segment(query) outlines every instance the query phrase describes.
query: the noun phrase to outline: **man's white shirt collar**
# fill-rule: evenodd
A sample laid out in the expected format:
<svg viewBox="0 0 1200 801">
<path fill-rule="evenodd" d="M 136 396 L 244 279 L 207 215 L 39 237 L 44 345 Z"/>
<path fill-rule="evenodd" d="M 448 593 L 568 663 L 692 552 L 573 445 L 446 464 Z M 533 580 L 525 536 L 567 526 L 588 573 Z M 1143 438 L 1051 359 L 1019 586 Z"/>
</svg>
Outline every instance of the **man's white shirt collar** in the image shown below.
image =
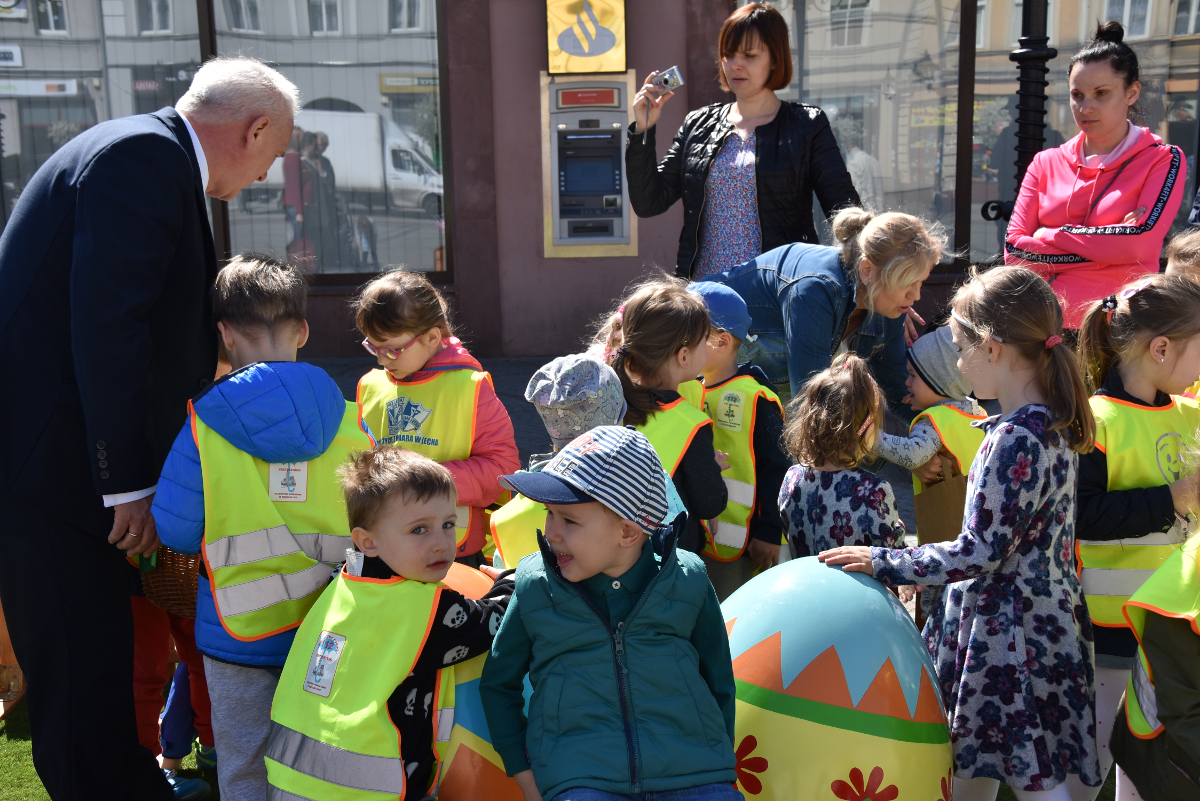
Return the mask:
<svg viewBox="0 0 1200 801">
<path fill-rule="evenodd" d="M 202 192 L 206 193 L 209 175 L 207 162 L 203 148 L 193 127 L 184 115 L 180 114 L 189 133 L 196 157 L 199 169 L 202 187 Z"/>
</svg>

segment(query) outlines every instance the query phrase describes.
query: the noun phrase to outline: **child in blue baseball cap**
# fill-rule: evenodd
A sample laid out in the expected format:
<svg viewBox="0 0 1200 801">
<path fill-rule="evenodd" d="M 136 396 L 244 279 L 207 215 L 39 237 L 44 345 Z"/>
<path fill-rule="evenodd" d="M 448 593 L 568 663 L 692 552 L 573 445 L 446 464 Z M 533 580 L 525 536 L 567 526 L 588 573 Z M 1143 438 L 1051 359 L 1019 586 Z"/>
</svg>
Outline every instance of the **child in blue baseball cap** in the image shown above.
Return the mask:
<svg viewBox="0 0 1200 801">
<path fill-rule="evenodd" d="M 728 490 L 728 503 L 723 512 L 707 523 L 703 556 L 711 580 L 722 602 L 761 569 L 767 569 L 778 563 L 784 530 L 775 501 L 791 462 L 782 450 L 783 408 L 772 384 L 759 367 L 736 362 L 742 342 L 750 340 L 749 329 L 752 321 L 744 300 L 732 289 L 721 283 L 705 281 L 690 284 L 688 290 L 700 296 L 708 309 L 712 327 L 707 343 L 708 357 L 698 380 L 681 383 L 679 392 L 714 421 L 714 448 L 727 454 L 729 467 L 721 474 Z"/>
<path fill-rule="evenodd" d="M 668 525 L 664 470 L 647 437 L 631 428 L 601 426 L 579 436 L 559 452 L 541 471 L 505 476 L 500 481 L 525 496 L 547 506 L 546 533 L 539 537 L 540 559 L 524 558 L 517 568 L 515 591 L 484 668 L 480 688 L 492 744 L 528 800 L 562 801 L 604 793 L 616 798 L 639 798 L 646 793 L 671 793 L 672 800 L 730 801 L 744 798 L 735 788 L 734 730 L 735 686 L 726 631 L 716 596 L 698 556 L 674 547 L 684 515 Z M 523 690 L 526 673 L 533 688 L 526 717 Z"/>
</svg>

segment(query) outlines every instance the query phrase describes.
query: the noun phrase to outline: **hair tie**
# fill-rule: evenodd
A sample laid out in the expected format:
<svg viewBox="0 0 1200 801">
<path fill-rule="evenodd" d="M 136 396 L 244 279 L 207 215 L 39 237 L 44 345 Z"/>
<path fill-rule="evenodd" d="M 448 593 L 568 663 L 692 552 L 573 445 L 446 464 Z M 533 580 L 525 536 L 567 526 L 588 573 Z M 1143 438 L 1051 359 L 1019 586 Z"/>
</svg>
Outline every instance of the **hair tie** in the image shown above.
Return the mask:
<svg viewBox="0 0 1200 801">
<path fill-rule="evenodd" d="M 616 315 L 617 319 L 623 320 L 623 314 L 625 310 L 625 305 L 623 302 L 618 308 Z"/>
<path fill-rule="evenodd" d="M 1118 299 L 1116 294 L 1112 294 L 1102 300 L 1102 309 L 1111 312 L 1116 310 L 1118 305 Z"/>
<path fill-rule="evenodd" d="M 1056 334 L 1047 338 L 1045 342 L 1045 347 L 1048 351 L 1063 341 L 1062 337 Z"/>
<path fill-rule="evenodd" d="M 627 355 L 628 351 L 627 346 L 621 345 L 613 351 L 614 356 L 617 355 Z"/>
</svg>

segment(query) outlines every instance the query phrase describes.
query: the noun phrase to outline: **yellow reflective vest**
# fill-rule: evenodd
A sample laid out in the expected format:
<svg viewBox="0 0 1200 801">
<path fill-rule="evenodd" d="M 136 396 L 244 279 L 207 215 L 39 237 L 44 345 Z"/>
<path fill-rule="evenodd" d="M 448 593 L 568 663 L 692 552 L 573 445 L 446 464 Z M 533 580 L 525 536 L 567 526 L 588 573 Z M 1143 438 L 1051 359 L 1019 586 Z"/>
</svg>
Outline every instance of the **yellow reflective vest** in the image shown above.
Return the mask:
<svg viewBox="0 0 1200 801">
<path fill-rule="evenodd" d="M 349 403 L 331 446 L 319 457 L 308 462 L 268 463 L 238 449 L 205 424 L 189 402 L 192 430 L 200 458 L 204 491 L 205 523 L 202 553 L 218 615 L 228 634 L 242 642 L 261 639 L 298 626 L 327 583 L 335 565 L 345 559 L 345 551 L 351 544 L 346 507 L 335 471 L 353 452 L 372 448 L 371 438 L 361 429 L 355 405 Z"/>
<path fill-rule="evenodd" d="M 956 459 L 959 472 L 964 475 L 968 474 L 971 465 L 985 437 L 985 433 L 980 427 L 972 426 L 972 422 L 986 420 L 987 414 L 972 415 L 948 404 L 942 404 L 925 409 L 916 416 L 910 426 L 910 433 L 919 421 L 926 420 L 935 428 L 945 449 Z M 922 482 L 914 475 L 913 480 L 914 494 L 920 494 L 923 488 Z"/>
<path fill-rule="evenodd" d="M 724 511 L 709 525 L 705 524 L 706 542 L 704 553 L 715 560 L 729 562 L 738 559 L 748 545 L 748 525 L 754 513 L 756 501 L 757 477 L 753 438 L 759 397 L 765 397 L 777 405 L 782 416 L 783 408 L 777 394 L 750 375 L 738 375 L 711 388 L 706 387 L 698 381 L 690 381 L 680 385 L 679 393 L 690 403 L 705 413 L 714 423 L 714 449 L 728 453 L 730 467 L 721 474 L 728 491 L 728 502 Z"/>
<path fill-rule="evenodd" d="M 1200 614 L 1200 571 L 1196 562 L 1200 553 L 1200 537 L 1192 537 L 1182 548 L 1174 551 L 1123 607 L 1123 613 L 1139 642 L 1137 658 L 1127 684 L 1125 698 L 1126 718 L 1131 732 L 1140 739 L 1153 739 L 1164 730 L 1157 716 L 1157 699 L 1150 665 L 1141 646 L 1147 617 L 1151 613 L 1188 620 L 1195 632 Z"/>
<path fill-rule="evenodd" d="M 506 569 L 515 569 L 520 559 L 527 555 L 538 552 L 537 531 L 546 529 L 547 511 L 545 505 L 518 494 L 510 501 L 489 516 L 490 533 Z"/>
<path fill-rule="evenodd" d="M 440 463 L 470 458 L 475 435 L 475 422 L 479 391 L 484 381 L 492 383 L 488 372 L 462 368 L 436 372 L 433 377 L 421 381 L 399 384 L 393 383 L 384 369 L 371 370 L 360 379 L 357 397 L 361 418 L 382 444 L 393 444 L 426 456 Z M 474 553 L 483 548 L 483 541 L 468 541 L 468 535 L 473 528 L 482 533 L 482 508 L 458 506 L 456 529 L 459 556 Z M 471 526 L 477 518 L 480 526 Z"/>
<path fill-rule="evenodd" d="M 705 426 L 712 426 L 712 421 L 702 412 L 681 397 L 650 414 L 646 423 L 635 428 L 646 436 L 659 457 L 664 469 L 673 476 L 696 433 Z"/>
<path fill-rule="evenodd" d="M 1200 405 L 1194 400 L 1174 396 L 1168 406 L 1146 407 L 1104 396 L 1093 396 L 1090 401 L 1097 423 L 1096 447 L 1106 455 L 1109 491 L 1154 487 L 1173 483 L 1196 469 L 1180 461 L 1180 446 L 1194 435 L 1200 423 Z M 1109 627 L 1126 627 L 1121 607 L 1184 541 L 1184 531 L 1177 520 L 1168 531 L 1147 532 L 1145 536 L 1109 541 L 1086 540 L 1087 531 L 1077 531 L 1077 555 L 1081 571 L 1081 583 L 1093 624 Z"/>
<path fill-rule="evenodd" d="M 428 787 L 408 788 L 399 735 L 388 713 L 388 699 L 413 670 L 433 620 L 442 586 L 398 578 L 383 580 L 350 576 L 344 569 L 316 603 L 298 631 L 274 694 L 266 759 L 270 798 L 351 801 L 378 801 L 383 793 L 394 799 L 422 799 Z M 439 765 L 453 725 L 453 665 L 440 671 L 436 683 L 433 748 Z"/>
</svg>

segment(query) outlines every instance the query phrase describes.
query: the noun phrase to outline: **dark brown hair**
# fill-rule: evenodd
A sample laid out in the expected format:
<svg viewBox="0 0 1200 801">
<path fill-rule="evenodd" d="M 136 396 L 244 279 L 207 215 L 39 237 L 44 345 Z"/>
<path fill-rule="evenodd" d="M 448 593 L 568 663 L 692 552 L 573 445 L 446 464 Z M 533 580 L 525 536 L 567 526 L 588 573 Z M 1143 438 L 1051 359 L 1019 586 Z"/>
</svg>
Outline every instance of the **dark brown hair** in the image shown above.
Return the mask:
<svg viewBox="0 0 1200 801">
<path fill-rule="evenodd" d="M 871 429 L 858 433 L 869 418 L 875 432 L 881 432 L 884 421 L 884 399 L 865 362 L 855 354 L 847 353 L 838 357 L 830 367 L 809 379 L 802 394 L 793 399 L 787 412 L 783 443 L 786 450 L 793 459 L 816 468 L 832 463 L 851 469 L 874 457 L 867 443 L 872 442 Z"/>
<path fill-rule="evenodd" d="M 782 15 L 768 3 L 753 2 L 739 8 L 724 21 L 719 34 L 717 67 L 720 86 L 725 91 L 731 91 L 722 68 L 722 60 L 732 56 L 741 49 L 747 36 L 756 37 L 769 52 L 772 63 L 772 68 L 764 87 L 771 90 L 780 90 L 786 88 L 792 80 L 792 63 L 787 24 Z"/>
<path fill-rule="evenodd" d="M 453 477 L 448 469 L 429 458 L 397 446 L 380 444 L 369 450 L 356 453 L 337 470 L 345 498 L 350 528 L 369 528 L 376 523 L 390 498 L 400 498 L 405 503 L 417 503 L 436 497 L 457 498 Z"/>
<path fill-rule="evenodd" d="M 356 327 L 365 335 L 382 340 L 405 333 L 422 334 L 435 326 L 440 328 L 444 338 L 453 335 L 448 305 L 436 288 L 423 276 L 418 273 L 397 269 L 379 276 L 367 283 L 353 303 L 356 314 Z"/>
<path fill-rule="evenodd" d="M 1164 254 L 1168 262 L 1168 267 L 1174 266 L 1179 269 L 1191 272 L 1200 270 L 1200 228 L 1189 226 L 1185 231 L 1173 237 L 1166 246 Z"/>
<path fill-rule="evenodd" d="M 1104 61 L 1108 62 L 1114 73 L 1122 78 L 1125 88 L 1140 80 L 1140 75 L 1138 58 L 1134 50 L 1123 41 L 1125 32 L 1121 23 L 1117 21 L 1108 21 L 1098 25 L 1092 40 L 1072 56 L 1069 63 L 1067 75 L 1069 79 L 1074 67 L 1078 64 L 1086 64 Z M 1128 115 L 1134 118 L 1140 117 L 1141 111 L 1137 103 L 1129 108 Z"/>
<path fill-rule="evenodd" d="M 1061 340 L 1063 316 L 1060 304 L 1046 281 L 1028 269 L 1017 267 L 997 267 L 982 273 L 973 269 L 971 280 L 957 290 L 952 300 L 953 313 L 969 324 L 963 325 L 955 319 L 951 322 L 973 347 L 980 346 L 989 337 L 1013 349 L 1026 361 L 1038 367 L 1037 380 L 1050 415 L 1050 430 L 1061 433 L 1070 449 L 1083 453 L 1092 450 L 1095 434 L 1095 422 L 1078 364 L 1069 346 Z M 1046 342 L 1057 336 L 1060 341 L 1048 348 Z"/>
<path fill-rule="evenodd" d="M 619 377 L 628 409 L 623 422 L 628 425 L 644 425 L 651 414 L 661 409 L 651 388 L 634 383 L 629 371 L 647 380 L 657 376 L 659 370 L 683 348 L 704 344 L 710 333 L 710 322 L 707 308 L 700 296 L 687 291 L 685 282 L 665 276 L 639 285 L 622 305 L 623 310 L 612 314 L 601 328 L 606 338 L 607 360 Z"/>
<path fill-rule="evenodd" d="M 1171 340 L 1183 341 L 1200 333 L 1200 287 L 1183 276 L 1155 274 L 1144 277 L 1129 286 L 1138 288 L 1129 298 L 1122 297 L 1128 290 L 1111 295 L 1094 303 L 1085 315 L 1080 331 L 1080 359 L 1092 388 L 1099 388 L 1113 369 L 1156 336 L 1164 336 Z"/>
<path fill-rule="evenodd" d="M 277 325 L 281 323 L 303 324 L 306 315 L 307 289 L 304 276 L 290 266 L 268 256 L 252 253 L 243 253 L 233 258 L 217 275 L 212 293 L 213 322 L 221 322 L 247 333 L 262 331 L 272 336 Z"/>
</svg>

